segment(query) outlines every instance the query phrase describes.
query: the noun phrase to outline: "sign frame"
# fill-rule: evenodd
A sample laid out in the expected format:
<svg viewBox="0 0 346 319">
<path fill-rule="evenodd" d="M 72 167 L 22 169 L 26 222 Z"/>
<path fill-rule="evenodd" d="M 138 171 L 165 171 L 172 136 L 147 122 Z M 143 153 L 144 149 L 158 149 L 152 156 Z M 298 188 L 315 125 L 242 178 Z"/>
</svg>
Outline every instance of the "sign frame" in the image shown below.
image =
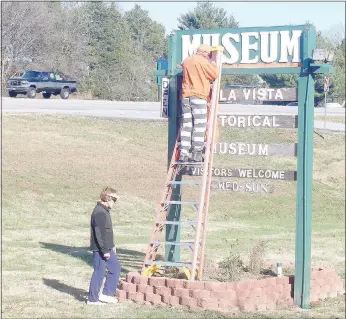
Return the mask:
<svg viewBox="0 0 346 319">
<path fill-rule="evenodd" d="M 176 48 L 175 52 L 177 63 L 180 64 L 185 55 L 183 51 L 190 50 L 183 47 L 184 46 L 182 37 L 190 36 L 190 42 L 195 41 L 194 49 L 197 49 L 199 44 L 223 45 L 225 49 L 225 57 L 227 53 L 227 48 L 223 44 L 225 36 L 231 35 L 235 38 L 237 34 L 240 41 L 237 43 L 233 40 L 233 47 L 237 47 L 235 51 L 239 54 L 239 59 L 242 60 L 244 52 L 243 48 L 240 49 L 238 43 L 242 41 L 243 35 L 247 34 L 252 35 L 256 33 L 269 33 L 267 38 L 271 38 L 271 34 L 276 33 L 281 35 L 284 32 L 292 36 L 293 32 L 299 32 L 301 35 L 299 39 L 299 49 L 302 49 L 302 35 L 307 27 L 304 25 L 298 25 L 294 26 L 261 27 L 239 28 L 205 29 L 183 30 L 176 31 L 173 35 L 175 38 Z M 294 60 L 293 57 L 288 59 L 287 63 L 278 63 L 279 51 L 278 56 L 274 62 L 270 63 L 261 62 L 263 63 L 244 63 L 224 64 L 222 74 L 261 74 L 265 73 L 269 74 L 282 73 L 286 73 L 290 74 L 295 73 L 300 73 L 302 62 L 301 55 L 299 61 Z M 178 74 L 182 72 L 175 64 L 173 71 L 174 74 Z M 249 48 L 249 60 L 254 57 L 254 52 L 250 51 L 257 51 Z M 254 45 L 248 36 L 249 46 L 250 47 Z M 219 35 L 217 41 L 213 39 L 213 35 Z M 279 47 L 281 43 L 281 37 L 277 42 Z M 259 39 L 257 47 L 261 47 L 261 42 Z M 199 41 L 195 40 L 199 35 Z"/>
<path fill-rule="evenodd" d="M 178 67 L 181 62 L 182 54 L 182 35 L 207 34 L 217 34 L 255 32 L 278 32 L 285 31 L 292 32 L 296 30 L 301 31 L 299 42 L 299 62 L 293 61 L 293 58 L 285 63 L 276 62 L 252 64 L 246 63 L 223 65 L 222 74 L 299 74 L 298 85 L 298 132 L 297 155 L 296 224 L 295 271 L 294 284 L 294 303 L 302 308 L 310 308 L 311 251 L 312 190 L 313 149 L 314 99 L 314 74 L 333 72 L 333 67 L 328 63 L 316 64 L 312 58 L 312 52 L 316 47 L 316 31 L 312 25 L 308 25 L 228 29 L 192 30 L 175 31 L 169 37 L 168 69 L 155 72 L 156 77 L 166 75 L 170 78 L 169 87 L 168 130 L 168 164 L 171 158 L 179 130 L 179 110 L 180 106 L 179 95 L 179 85 L 182 70 Z M 165 260 L 174 261 L 180 261 L 180 245 L 166 245 Z M 166 241 L 180 241 L 180 225 L 166 225 Z M 180 206 L 172 205 L 168 212 L 167 221 L 180 221 Z M 181 186 L 177 185 L 173 190 L 172 200 L 181 200 Z M 210 43 L 215 46 L 221 43 Z M 208 36 L 201 37 L 205 40 Z"/>
</svg>

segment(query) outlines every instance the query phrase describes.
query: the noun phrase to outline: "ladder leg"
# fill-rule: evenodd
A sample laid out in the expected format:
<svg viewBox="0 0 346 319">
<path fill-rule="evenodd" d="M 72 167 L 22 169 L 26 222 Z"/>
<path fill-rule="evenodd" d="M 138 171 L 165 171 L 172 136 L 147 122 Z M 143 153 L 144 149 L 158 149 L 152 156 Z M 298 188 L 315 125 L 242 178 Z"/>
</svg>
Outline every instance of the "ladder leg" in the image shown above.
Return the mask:
<svg viewBox="0 0 346 319">
<path fill-rule="evenodd" d="M 200 204 L 198 212 L 198 219 L 196 232 L 195 236 L 193 257 L 191 275 L 191 280 L 195 280 L 195 274 L 196 276 L 198 254 L 199 250 L 200 239 L 202 236 L 202 243 L 199 267 L 201 272 L 202 260 L 204 263 L 204 257 L 202 257 L 204 250 L 205 236 L 206 228 L 204 223 L 201 230 L 203 221 L 206 221 L 208 212 L 211 178 L 213 154 L 215 128 L 217 124 L 217 114 L 221 75 L 222 65 L 221 60 L 222 52 L 217 51 L 215 56 L 216 62 L 219 67 L 220 74 L 213 85 L 212 102 L 211 100 L 212 109 L 210 109 L 210 121 L 207 126 L 208 132 L 208 136 L 205 156 L 206 160 L 204 164 L 202 184 L 200 195 Z M 201 275 L 199 275 L 199 279 L 201 279 Z"/>
<path fill-rule="evenodd" d="M 200 262 L 199 266 L 198 279 L 202 281 L 203 275 L 205 256 L 205 247 L 206 235 L 208 220 L 209 205 L 209 201 L 211 186 L 212 169 L 213 165 L 213 150 L 215 139 L 217 122 L 218 120 L 216 117 L 214 120 L 214 124 L 212 132 L 212 141 L 210 154 L 208 171 L 207 190 L 206 199 L 203 217 L 203 226 L 201 244 Z M 215 112 L 218 114 L 218 107 Z"/>
<path fill-rule="evenodd" d="M 156 232 L 157 228 L 156 221 L 163 220 L 167 219 L 168 205 L 164 204 L 167 200 L 171 198 L 172 192 L 172 185 L 168 183 L 171 179 L 176 177 L 177 166 L 172 164 L 176 161 L 178 150 L 178 141 L 177 139 L 175 146 L 172 157 L 167 174 L 164 190 L 161 199 L 160 203 L 157 209 L 157 213 L 155 217 L 155 221 L 148 246 L 145 258 L 143 262 L 142 268 L 141 272 L 143 273 L 145 266 L 145 260 L 155 260 L 158 248 L 158 247 L 153 248 L 151 243 L 154 242 L 159 234 Z M 158 233 L 162 233 L 162 230 Z"/>
<path fill-rule="evenodd" d="M 173 241 L 179 241 L 180 235 L 180 225 L 166 225 L 166 242 Z M 176 262 L 179 261 L 176 256 L 180 256 L 180 246 L 172 245 L 166 245 L 165 250 L 166 248 L 166 255 L 165 257 L 167 261 L 172 261 Z M 173 221 L 179 221 L 181 213 L 181 205 L 177 204 L 171 205 L 167 214 L 168 219 L 166 220 Z M 171 200 L 176 201 L 181 201 L 181 194 L 178 187 L 178 189 L 173 190 Z M 181 175 L 173 177 L 175 181 L 181 181 Z M 176 185 L 179 187 L 181 185 Z"/>
</svg>

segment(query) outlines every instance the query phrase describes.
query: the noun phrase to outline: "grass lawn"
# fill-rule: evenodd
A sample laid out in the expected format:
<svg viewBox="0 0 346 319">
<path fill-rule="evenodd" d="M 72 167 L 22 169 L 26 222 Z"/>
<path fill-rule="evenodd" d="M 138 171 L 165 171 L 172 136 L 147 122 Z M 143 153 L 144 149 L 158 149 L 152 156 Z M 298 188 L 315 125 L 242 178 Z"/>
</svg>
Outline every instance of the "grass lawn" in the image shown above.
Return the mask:
<svg viewBox="0 0 346 319">
<path fill-rule="evenodd" d="M 327 113 L 326 120 L 327 122 L 340 123 L 345 123 L 345 116 L 343 115 L 338 116 L 328 115 Z M 315 120 L 325 121 L 325 116 L 323 115 L 315 115 Z"/>
<path fill-rule="evenodd" d="M 117 188 L 121 198 L 112 212 L 118 256 L 122 265 L 122 276 L 129 271 L 139 269 L 152 227 L 156 207 L 165 179 L 167 156 L 167 123 L 118 120 L 107 120 L 67 116 L 18 115 L 3 114 L 2 145 L 2 318 L 229 318 L 344 318 L 345 305 L 344 296 L 324 301 L 307 310 L 294 308 L 283 311 L 235 314 L 226 314 L 123 303 L 114 307 L 87 307 L 83 301 L 88 289 L 92 268 L 92 255 L 88 252 L 90 214 L 103 187 L 109 185 Z M 228 193 L 214 190 L 211 196 L 206 252 L 208 262 L 217 262 L 228 256 L 232 243 L 239 242 L 235 249 L 247 263 L 251 248 L 261 240 L 266 242 L 268 248 L 265 258 L 268 262 L 294 263 L 295 231 L 295 182 L 281 181 L 270 181 L 274 186 L 274 194 Z M 315 134 L 313 204 L 312 265 L 333 267 L 345 278 L 345 135 L 325 133 L 325 140 Z M 285 143 L 294 143 L 297 139 L 296 130 L 246 129 L 223 129 L 221 137 L 222 141 Z M 215 159 L 215 166 L 245 167 L 280 169 L 296 169 L 295 158 L 271 157 L 267 158 L 219 155 Z M 191 199 L 196 195 L 193 190 L 184 190 L 184 199 Z M 191 212 L 182 210 L 183 219 L 188 219 Z"/>
</svg>

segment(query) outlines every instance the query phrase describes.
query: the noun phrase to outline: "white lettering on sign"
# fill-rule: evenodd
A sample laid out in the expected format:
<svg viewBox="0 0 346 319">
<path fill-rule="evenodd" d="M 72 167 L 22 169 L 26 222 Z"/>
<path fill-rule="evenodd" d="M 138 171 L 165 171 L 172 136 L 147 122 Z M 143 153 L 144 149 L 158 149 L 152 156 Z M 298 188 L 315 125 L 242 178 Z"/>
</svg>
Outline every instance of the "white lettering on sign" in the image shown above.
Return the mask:
<svg viewBox="0 0 346 319">
<path fill-rule="evenodd" d="M 274 98 L 276 100 L 280 99 L 283 100 L 283 96 L 281 92 L 281 90 L 277 90 Z"/>
<path fill-rule="evenodd" d="M 212 168 L 212 175 L 218 177 L 232 177 L 233 175 L 233 170 L 229 168 Z M 203 175 L 203 168 L 195 167 L 193 167 L 192 170 L 192 175 Z"/>
<path fill-rule="evenodd" d="M 194 54 L 198 47 L 201 43 L 201 34 L 196 34 L 192 35 L 192 41 L 190 41 L 190 35 L 182 35 L 182 59 L 183 60 L 187 57 L 193 54 Z"/>
<path fill-rule="evenodd" d="M 245 184 L 245 192 L 262 193 L 271 193 L 272 191 L 272 186 L 268 184 L 265 184 L 253 182 L 250 182 Z"/>
<path fill-rule="evenodd" d="M 272 193 L 273 191 L 273 186 L 272 184 L 268 184 L 256 182 L 249 182 L 243 183 L 235 181 L 220 181 L 216 183 L 218 184 L 213 185 L 213 189 L 214 188 L 225 191 L 240 192 L 261 193 Z"/>
<path fill-rule="evenodd" d="M 230 99 L 236 100 L 236 96 L 234 91 L 231 91 L 229 96 L 229 100 Z"/>
<path fill-rule="evenodd" d="M 290 39 L 289 31 L 280 31 L 281 39 L 281 56 L 279 62 L 288 62 L 288 57 L 289 55 L 293 55 L 292 62 L 300 62 L 299 50 L 299 46 L 300 38 L 302 31 L 295 30 L 293 31 L 292 32 L 292 36 Z"/>
<path fill-rule="evenodd" d="M 250 37 L 252 37 L 258 40 L 258 32 L 248 32 L 246 33 L 241 33 L 242 43 L 242 59 L 239 63 L 257 63 L 258 61 L 258 55 L 257 55 L 252 59 L 250 59 L 250 51 L 253 50 L 257 51 L 258 47 L 258 43 L 255 41 L 254 43 L 250 44 Z"/>
<path fill-rule="evenodd" d="M 272 100 L 279 101 L 283 101 L 284 97 L 282 91 L 284 89 L 262 88 L 255 88 L 251 89 L 228 89 L 220 90 L 220 95 L 219 97 L 220 101 L 227 101 L 234 100 L 232 101 L 243 100 L 247 101 L 252 100 L 268 101 Z M 294 97 L 290 98 L 287 99 L 294 99 Z M 237 97 L 238 94 L 238 99 Z"/>
<path fill-rule="evenodd" d="M 206 44 L 210 46 L 218 46 L 219 44 L 219 42 L 220 34 L 202 34 L 202 43 Z"/>
<path fill-rule="evenodd" d="M 244 89 L 243 92 L 245 99 L 246 100 L 248 100 L 251 92 L 252 91 Z M 229 100 L 231 100 L 231 93 L 228 99 Z M 231 92 L 233 91 L 234 92 L 232 89 Z M 236 100 L 236 98 L 233 99 Z"/>
<path fill-rule="evenodd" d="M 214 147 L 214 153 L 220 154 L 241 155 L 248 155 L 255 156 L 253 155 L 265 156 L 269 155 L 268 150 L 268 144 L 256 144 L 236 143 L 232 143 L 220 142 L 222 143 L 217 143 Z"/>
<path fill-rule="evenodd" d="M 276 116 L 256 115 L 246 115 L 242 116 L 232 115 L 218 115 L 221 120 L 221 126 L 223 127 L 227 126 L 240 128 L 241 127 L 268 127 L 273 128 L 281 126 L 276 122 Z"/>
<path fill-rule="evenodd" d="M 238 169 L 238 171 L 239 177 L 246 178 L 250 178 L 269 179 L 275 179 L 284 180 L 285 176 L 285 172 L 283 171 L 274 170 L 266 169 Z"/>
<path fill-rule="evenodd" d="M 278 31 L 273 31 L 271 32 L 260 32 L 261 40 L 261 60 L 266 63 L 271 63 L 276 61 L 278 56 Z M 270 36 L 270 47 L 269 44 L 269 34 Z"/>
<path fill-rule="evenodd" d="M 256 156 L 297 156 L 297 143 L 291 144 L 261 144 L 237 143 L 220 142 L 215 144 L 214 147 L 213 152 L 217 154 L 243 155 Z"/>
<path fill-rule="evenodd" d="M 268 97 L 270 101 L 272 98 L 272 92 L 274 92 L 274 89 L 266 89 L 266 91 L 267 91 L 269 96 Z M 278 90 L 280 90 L 279 88 Z"/>
<path fill-rule="evenodd" d="M 168 118 L 168 112 L 169 94 L 169 79 L 165 77 L 162 78 L 161 88 L 162 92 L 161 93 L 161 117 L 166 118 Z"/>
<path fill-rule="evenodd" d="M 232 33 L 226 33 L 222 35 L 215 33 L 195 34 L 191 35 L 187 34 L 181 36 L 182 46 L 182 61 L 187 57 L 193 54 L 202 43 L 214 46 L 221 45 L 224 47 L 224 52 L 222 62 L 226 64 L 234 64 L 238 63 L 243 64 L 270 63 L 277 61 L 280 63 L 287 63 L 290 56 L 292 62 L 300 62 L 300 38 L 303 30 L 293 30 L 292 32 L 288 31 L 271 31 Z M 241 49 L 237 48 L 235 44 L 239 44 Z"/>
<path fill-rule="evenodd" d="M 238 34 L 226 33 L 222 38 L 222 44 L 226 52 L 228 52 L 230 56 L 230 58 L 228 58 L 224 55 L 223 54 L 222 61 L 224 63 L 229 64 L 233 64 L 237 62 L 239 58 L 239 54 L 236 47 L 232 44 L 231 39 L 232 39 L 236 42 L 240 42 L 240 35 Z"/>
<path fill-rule="evenodd" d="M 230 177 L 238 178 L 263 179 L 281 180 L 296 181 L 296 171 L 275 170 L 269 169 L 259 168 L 233 168 L 229 167 L 225 168 L 217 167 L 212 167 L 212 176 L 217 178 Z M 191 167 L 186 169 L 182 174 L 185 175 L 199 176 L 203 175 L 203 167 Z"/>
</svg>

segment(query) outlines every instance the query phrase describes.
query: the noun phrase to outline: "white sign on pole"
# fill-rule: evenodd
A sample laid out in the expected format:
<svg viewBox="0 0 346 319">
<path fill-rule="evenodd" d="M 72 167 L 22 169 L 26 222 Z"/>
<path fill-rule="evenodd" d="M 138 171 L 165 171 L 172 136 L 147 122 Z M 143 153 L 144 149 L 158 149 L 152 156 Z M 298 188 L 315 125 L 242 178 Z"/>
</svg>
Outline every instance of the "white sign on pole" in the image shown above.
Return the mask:
<svg viewBox="0 0 346 319">
<path fill-rule="evenodd" d="M 329 77 L 326 77 L 325 75 L 324 82 L 324 92 L 329 92 Z"/>
<path fill-rule="evenodd" d="M 168 110 L 169 92 L 169 79 L 165 77 L 162 78 L 161 87 L 161 117 L 166 118 L 168 118 Z"/>
</svg>

